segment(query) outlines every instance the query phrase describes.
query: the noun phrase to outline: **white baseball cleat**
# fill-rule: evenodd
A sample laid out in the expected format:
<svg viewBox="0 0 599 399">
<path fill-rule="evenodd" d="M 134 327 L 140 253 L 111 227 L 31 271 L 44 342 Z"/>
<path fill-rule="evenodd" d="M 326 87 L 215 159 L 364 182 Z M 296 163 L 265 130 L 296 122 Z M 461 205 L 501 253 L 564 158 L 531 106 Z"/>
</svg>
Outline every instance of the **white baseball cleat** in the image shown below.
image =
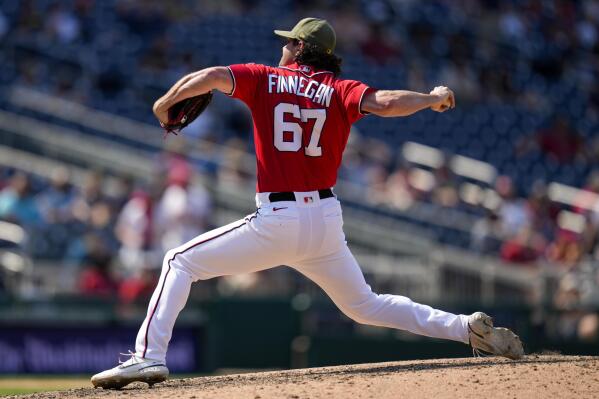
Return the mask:
<svg viewBox="0 0 599 399">
<path fill-rule="evenodd" d="M 478 357 L 483 356 L 496 355 L 506 357 L 513 360 L 520 359 L 524 354 L 523 346 L 519 337 L 510 330 L 506 328 L 494 327 L 492 318 L 484 313 L 477 312 L 469 316 L 468 324 L 470 344 L 473 350 L 473 354 Z"/>
<path fill-rule="evenodd" d="M 130 359 L 116 367 L 94 375 L 91 379 L 92 384 L 96 387 L 101 387 L 105 389 L 120 389 L 133 382 L 145 382 L 151 387 L 155 384 L 166 380 L 170 372 L 163 362 L 142 358 L 130 352 Z"/>
</svg>

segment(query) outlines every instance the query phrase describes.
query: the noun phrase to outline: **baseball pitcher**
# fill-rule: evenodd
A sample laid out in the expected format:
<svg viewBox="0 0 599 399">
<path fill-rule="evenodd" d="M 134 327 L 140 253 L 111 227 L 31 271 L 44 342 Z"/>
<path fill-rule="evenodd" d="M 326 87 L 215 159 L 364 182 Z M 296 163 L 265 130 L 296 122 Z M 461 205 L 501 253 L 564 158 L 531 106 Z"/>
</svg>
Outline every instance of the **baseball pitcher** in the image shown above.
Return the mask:
<svg viewBox="0 0 599 399">
<path fill-rule="evenodd" d="M 173 126 L 171 107 L 187 99 L 197 98 L 216 89 L 242 101 L 250 108 L 253 117 L 255 148 L 257 161 L 256 212 L 238 221 L 201 235 L 187 243 L 166 253 L 159 281 L 136 339 L 135 351 L 127 361 L 116 367 L 93 376 L 93 386 L 117 389 L 137 380 L 152 385 L 169 377 L 165 359 L 168 345 L 176 318 L 186 303 L 192 282 L 220 276 L 254 272 L 282 265 L 290 266 L 318 284 L 346 316 L 360 323 L 399 329 L 426 336 L 469 343 L 477 355 L 483 353 L 517 359 L 523 355 L 523 347 L 518 337 L 508 329 L 493 327 L 491 318 L 480 311 L 471 315 L 456 315 L 416 303 L 404 296 L 373 293 L 345 241 L 341 206 L 333 191 L 351 125 L 367 115 L 386 117 L 407 116 L 425 109 L 443 113 L 455 107 L 454 93 L 446 87 L 436 87 L 428 94 L 399 90 L 377 90 L 359 81 L 339 79 L 341 60 L 334 54 L 336 39 L 334 30 L 327 21 L 313 18 L 302 19 L 291 31 L 273 31 L 287 40 L 278 67 L 255 64 L 243 64 L 207 68 L 183 77 L 162 97 L 156 101 L 153 110 L 162 126 Z"/>
</svg>

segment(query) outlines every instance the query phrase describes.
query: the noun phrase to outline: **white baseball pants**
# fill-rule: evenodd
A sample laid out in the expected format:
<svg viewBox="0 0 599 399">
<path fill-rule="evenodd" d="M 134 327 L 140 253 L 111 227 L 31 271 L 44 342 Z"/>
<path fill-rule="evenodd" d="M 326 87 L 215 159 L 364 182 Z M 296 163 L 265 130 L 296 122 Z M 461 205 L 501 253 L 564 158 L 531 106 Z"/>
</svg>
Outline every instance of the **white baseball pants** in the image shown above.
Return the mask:
<svg viewBox="0 0 599 399">
<path fill-rule="evenodd" d="M 177 316 L 186 303 L 192 282 L 220 276 L 254 272 L 282 265 L 287 265 L 297 270 L 320 286 L 346 316 L 360 323 L 406 330 L 416 334 L 468 343 L 468 317 L 464 315 L 455 315 L 413 302 L 408 297 L 374 294 L 365 280 L 359 266 L 347 246 L 342 228 L 343 223 L 340 202 L 335 198 L 320 199 L 317 192 L 295 192 L 296 201 L 269 202 L 267 193 L 256 194 L 258 212 L 243 219 L 201 235 L 181 246 L 166 252 L 158 285 L 151 298 L 147 315 L 139 331 L 136 341 L 136 355 L 151 359 L 165 361 L 167 348 Z"/>
</svg>

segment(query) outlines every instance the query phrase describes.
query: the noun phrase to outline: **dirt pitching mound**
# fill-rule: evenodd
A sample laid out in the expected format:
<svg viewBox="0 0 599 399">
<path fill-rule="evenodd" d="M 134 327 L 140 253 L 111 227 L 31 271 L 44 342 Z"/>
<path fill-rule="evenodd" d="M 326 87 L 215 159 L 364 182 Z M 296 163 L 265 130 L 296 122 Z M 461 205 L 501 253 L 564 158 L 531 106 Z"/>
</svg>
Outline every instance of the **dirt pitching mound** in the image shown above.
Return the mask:
<svg viewBox="0 0 599 399">
<path fill-rule="evenodd" d="M 545 355 L 530 355 L 519 361 L 512 361 L 495 358 L 426 360 L 344 366 L 195 378 L 172 380 L 157 385 L 150 389 L 144 384 L 133 384 L 120 391 L 110 391 L 89 388 L 35 394 L 23 397 L 38 399 L 63 398 L 169 398 L 185 399 L 226 398 L 234 399 L 241 398 L 260 399 L 349 398 L 353 399 L 372 398 L 461 398 L 599 398 L 599 357 L 580 357 Z"/>
</svg>

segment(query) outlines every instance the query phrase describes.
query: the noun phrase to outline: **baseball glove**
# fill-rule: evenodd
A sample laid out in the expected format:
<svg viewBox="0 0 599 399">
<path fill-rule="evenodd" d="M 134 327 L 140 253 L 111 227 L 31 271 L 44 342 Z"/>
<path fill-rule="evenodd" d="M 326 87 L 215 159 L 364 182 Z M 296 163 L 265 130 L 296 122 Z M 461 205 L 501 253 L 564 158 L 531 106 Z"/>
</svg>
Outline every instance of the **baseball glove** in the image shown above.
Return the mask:
<svg viewBox="0 0 599 399">
<path fill-rule="evenodd" d="M 161 125 L 165 130 L 165 137 L 170 133 L 177 135 L 180 131 L 196 119 L 206 108 L 211 101 L 213 96 L 212 91 L 204 94 L 193 97 L 180 101 L 169 108 L 168 112 L 169 122 L 167 123 L 161 123 Z"/>
</svg>

